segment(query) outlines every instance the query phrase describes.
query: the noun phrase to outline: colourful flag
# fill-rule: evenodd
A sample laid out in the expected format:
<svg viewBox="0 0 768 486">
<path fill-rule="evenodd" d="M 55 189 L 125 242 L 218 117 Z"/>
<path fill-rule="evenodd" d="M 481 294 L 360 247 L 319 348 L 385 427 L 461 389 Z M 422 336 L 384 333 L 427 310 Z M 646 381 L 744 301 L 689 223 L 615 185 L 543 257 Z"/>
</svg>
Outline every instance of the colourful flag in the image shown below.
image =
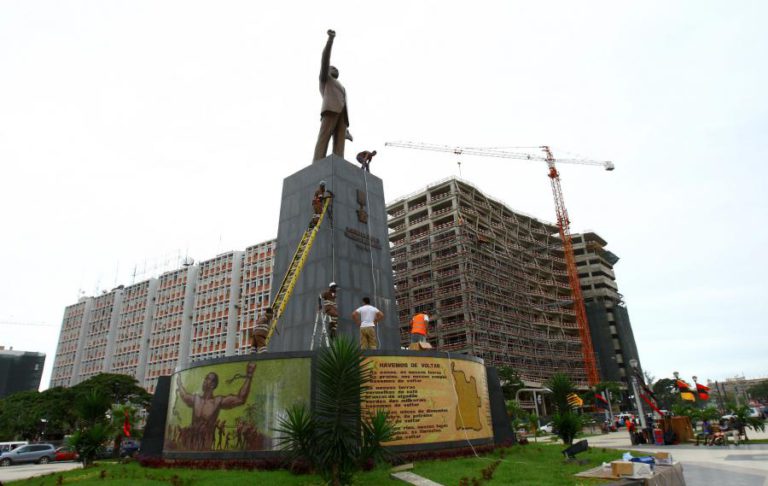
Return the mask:
<svg viewBox="0 0 768 486">
<path fill-rule="evenodd" d="M 696 400 L 694 393 L 690 392 L 681 392 L 681 397 L 682 399 L 687 401 L 691 401 L 695 402 Z"/>
<path fill-rule="evenodd" d="M 690 390 L 691 388 L 689 384 L 688 384 L 683 380 L 678 379 L 677 381 L 676 379 L 676 385 L 680 392 L 682 393 L 692 391 Z"/>
<path fill-rule="evenodd" d="M 608 409 L 608 402 L 605 397 L 601 394 L 597 393 L 595 393 L 595 404 L 596 408 Z"/>
<path fill-rule="evenodd" d="M 680 393 L 683 400 L 690 401 L 696 401 L 695 395 L 691 390 L 691 386 L 683 380 L 677 378 L 676 385 Z"/>
<path fill-rule="evenodd" d="M 708 400 L 709 398 L 709 387 L 698 383 L 696 383 L 696 388 L 700 399 L 703 400 Z"/>
<path fill-rule="evenodd" d="M 570 393 L 567 398 L 568 402 L 571 407 L 582 407 L 583 405 L 583 400 L 575 393 Z"/>
<path fill-rule="evenodd" d="M 641 387 L 642 389 L 648 397 L 652 398 L 655 402 L 659 402 L 655 395 L 653 391 L 645 384 L 641 382 Z"/>
<path fill-rule="evenodd" d="M 125 415 L 123 428 L 124 436 L 126 437 L 130 437 L 130 429 L 131 429 L 128 410 L 125 410 Z"/>
<path fill-rule="evenodd" d="M 664 413 L 660 410 L 653 400 L 652 400 L 646 395 L 642 393 L 640 393 L 641 398 L 656 412 L 663 417 Z"/>
</svg>

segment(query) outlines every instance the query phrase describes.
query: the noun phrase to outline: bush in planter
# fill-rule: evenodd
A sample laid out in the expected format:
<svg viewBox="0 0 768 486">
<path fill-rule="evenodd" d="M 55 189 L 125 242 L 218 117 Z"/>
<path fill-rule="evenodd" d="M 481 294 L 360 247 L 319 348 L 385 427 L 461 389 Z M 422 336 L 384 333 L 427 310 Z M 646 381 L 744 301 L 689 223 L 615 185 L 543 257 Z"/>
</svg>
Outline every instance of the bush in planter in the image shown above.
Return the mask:
<svg viewBox="0 0 768 486">
<path fill-rule="evenodd" d="M 381 443 L 391 440 L 395 431 L 387 412 L 379 411 L 371 417 L 361 417 L 360 398 L 367 389 L 367 384 L 371 379 L 371 368 L 364 365 L 364 357 L 358 346 L 346 336 L 339 336 L 330 346 L 320 351 L 315 372 L 316 380 L 316 399 L 314 411 L 309 412 L 303 404 L 288 409 L 285 416 L 280 422 L 278 430 L 283 436 L 280 447 L 289 453 L 290 461 L 298 466 L 308 463 L 332 485 L 350 484 L 354 472 L 373 461 L 385 459 L 388 455 Z"/>
</svg>

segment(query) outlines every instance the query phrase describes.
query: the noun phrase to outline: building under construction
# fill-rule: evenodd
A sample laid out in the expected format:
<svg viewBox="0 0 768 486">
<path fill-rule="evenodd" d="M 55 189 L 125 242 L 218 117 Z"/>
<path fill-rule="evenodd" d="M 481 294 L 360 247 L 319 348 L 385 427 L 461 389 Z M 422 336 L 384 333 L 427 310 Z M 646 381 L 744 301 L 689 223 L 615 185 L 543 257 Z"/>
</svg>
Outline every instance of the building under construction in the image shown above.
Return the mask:
<svg viewBox="0 0 768 486">
<path fill-rule="evenodd" d="M 434 184 L 419 193 L 398 200 L 388 205 L 389 225 L 402 344 L 408 344 L 410 319 L 415 312 L 424 311 L 438 314 L 429 327 L 428 341 L 440 351 L 466 353 L 483 358 L 489 365 L 513 367 L 530 385 L 542 384 L 556 372 L 567 373 L 578 386 L 587 386 L 582 347 L 567 275 L 561 240 L 556 226 L 513 211 L 503 204 L 487 196 L 467 182 L 453 178 Z"/>
<path fill-rule="evenodd" d="M 594 350 L 598 360 L 601 372 L 601 380 L 618 382 L 629 389 L 631 385 L 632 363 L 638 367 L 638 373 L 642 375 L 638 352 L 626 306 L 623 297 L 619 292 L 613 267 L 620 260 L 617 255 L 606 249 L 607 242 L 593 231 L 573 235 L 573 248 Z"/>
</svg>

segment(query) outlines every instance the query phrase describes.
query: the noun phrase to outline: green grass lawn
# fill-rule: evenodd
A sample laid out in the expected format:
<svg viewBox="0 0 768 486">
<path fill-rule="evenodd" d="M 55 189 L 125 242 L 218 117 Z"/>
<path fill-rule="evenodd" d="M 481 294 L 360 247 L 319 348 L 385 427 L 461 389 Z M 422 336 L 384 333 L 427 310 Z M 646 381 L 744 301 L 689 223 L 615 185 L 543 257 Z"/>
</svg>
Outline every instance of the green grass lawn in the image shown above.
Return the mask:
<svg viewBox="0 0 768 486">
<path fill-rule="evenodd" d="M 564 463 L 561 453 L 565 446 L 555 444 L 532 443 L 526 446 L 519 446 L 497 451 L 484 456 L 446 461 L 433 461 L 417 463 L 414 472 L 444 485 L 457 485 L 463 476 L 470 480 L 474 477 L 481 479 L 483 469 L 496 460 L 501 459 L 491 480 L 482 483 L 487 486 L 512 484 L 521 485 L 577 485 L 600 484 L 606 481 L 575 478 L 574 474 L 613 460 L 620 459 L 623 451 L 604 449 L 592 449 L 577 456 L 579 460 L 589 462 L 583 466 L 576 463 Z"/>
<path fill-rule="evenodd" d="M 525 446 L 515 446 L 478 457 L 417 462 L 413 472 L 445 485 L 458 485 L 461 478 L 482 478 L 482 470 L 500 459 L 491 480 L 481 483 L 488 486 L 509 484 L 530 485 L 579 485 L 598 484 L 602 481 L 576 478 L 572 475 L 598 465 L 603 462 L 620 458 L 622 452 L 602 449 L 594 449 L 578 455 L 579 459 L 589 461 L 585 465 L 565 464 L 561 455 L 562 445 L 532 444 Z M 43 486 L 67 485 L 80 486 L 96 485 L 127 486 L 162 485 L 181 486 L 237 486 L 248 483 L 263 484 L 270 486 L 319 486 L 324 484 L 319 476 L 311 475 L 296 476 L 286 471 L 266 471 L 167 469 L 144 468 L 134 462 L 127 464 L 102 462 L 86 470 L 76 470 L 10 483 L 14 485 Z M 406 484 L 389 478 L 389 468 L 382 468 L 369 472 L 357 474 L 355 483 L 361 485 L 391 485 Z"/>
</svg>

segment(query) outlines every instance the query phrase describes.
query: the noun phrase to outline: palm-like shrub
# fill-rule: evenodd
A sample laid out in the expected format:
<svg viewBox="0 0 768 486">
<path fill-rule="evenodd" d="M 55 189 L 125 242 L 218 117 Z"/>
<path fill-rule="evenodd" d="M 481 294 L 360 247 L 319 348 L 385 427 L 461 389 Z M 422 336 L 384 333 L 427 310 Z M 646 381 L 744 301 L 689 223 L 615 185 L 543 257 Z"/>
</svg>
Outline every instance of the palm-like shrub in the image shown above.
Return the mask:
<svg viewBox="0 0 768 486">
<path fill-rule="evenodd" d="M 381 444 L 394 437 L 394 429 L 389 420 L 388 413 L 381 411 L 370 417 L 361 418 L 360 397 L 367 389 L 367 384 L 371 379 L 371 369 L 364 364 L 364 356 L 356 344 L 349 337 L 339 336 L 329 347 L 320 350 L 315 370 L 316 384 L 316 396 L 314 409 L 310 412 L 302 405 L 289 408 L 279 425 L 278 431 L 283 437 L 280 445 L 293 461 L 300 460 L 306 461 L 333 485 L 350 484 L 353 474 L 365 461 L 384 459 L 387 454 Z"/>
<path fill-rule="evenodd" d="M 548 388 L 552 391 L 552 399 L 556 409 L 556 413 L 553 417 L 553 424 L 557 431 L 557 435 L 563 440 L 564 444 L 571 445 L 576 434 L 581 430 L 583 424 L 581 416 L 574 412 L 568 402 L 568 395 L 574 392 L 574 387 L 569 377 L 563 373 L 556 373 L 550 379 L 547 384 Z"/>
<path fill-rule="evenodd" d="M 362 446 L 360 458 L 362 463 L 373 461 L 374 463 L 386 461 L 392 457 L 391 452 L 384 448 L 382 444 L 393 439 L 396 432 L 396 428 L 391 422 L 388 410 L 378 410 L 375 414 L 362 421 Z"/>
<path fill-rule="evenodd" d="M 68 440 L 69 445 L 76 450 L 85 468 L 92 464 L 103 444 L 111 438 L 112 434 L 112 428 L 106 423 L 97 423 L 89 427 L 77 429 Z"/>
<path fill-rule="evenodd" d="M 76 399 L 74 406 L 78 419 L 78 428 L 70 438 L 69 443 L 78 453 L 85 467 L 92 464 L 101 446 L 112 436 L 113 430 L 107 420 L 106 413 L 110 406 L 109 397 L 93 389 Z"/>
</svg>

